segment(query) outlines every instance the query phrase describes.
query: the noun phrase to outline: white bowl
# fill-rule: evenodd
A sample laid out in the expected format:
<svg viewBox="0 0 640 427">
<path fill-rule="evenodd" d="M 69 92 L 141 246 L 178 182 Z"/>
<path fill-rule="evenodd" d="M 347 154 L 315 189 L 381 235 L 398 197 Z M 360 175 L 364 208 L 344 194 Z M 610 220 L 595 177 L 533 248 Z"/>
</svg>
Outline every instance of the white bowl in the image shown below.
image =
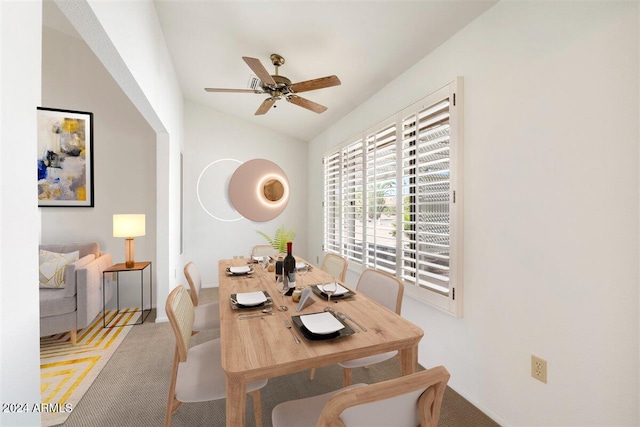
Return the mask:
<svg viewBox="0 0 640 427">
<path fill-rule="evenodd" d="M 321 312 L 323 313 L 318 313 L 300 316 L 300 319 L 304 326 L 313 334 L 325 335 L 334 333 L 344 328 L 345 326 L 329 312 Z"/>
<path fill-rule="evenodd" d="M 236 300 L 240 305 L 247 306 L 254 306 L 259 305 L 267 301 L 264 292 L 260 291 L 254 291 L 256 292 L 236 293 Z"/>
</svg>

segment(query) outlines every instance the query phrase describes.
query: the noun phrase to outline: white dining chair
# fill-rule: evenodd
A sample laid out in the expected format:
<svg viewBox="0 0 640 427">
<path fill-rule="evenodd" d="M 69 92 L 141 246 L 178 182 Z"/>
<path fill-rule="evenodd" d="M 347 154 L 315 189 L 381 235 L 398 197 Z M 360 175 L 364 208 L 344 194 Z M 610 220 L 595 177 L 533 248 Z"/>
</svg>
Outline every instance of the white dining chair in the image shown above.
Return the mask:
<svg viewBox="0 0 640 427">
<path fill-rule="evenodd" d="M 276 257 L 279 255 L 278 252 L 273 246 L 269 245 L 257 245 L 252 248 L 251 255 L 251 257 L 261 257 L 265 256 Z"/>
<path fill-rule="evenodd" d="M 404 289 L 404 285 L 399 279 L 392 275 L 382 271 L 369 268 L 362 272 L 356 287 L 356 291 L 365 295 L 379 303 L 399 315 L 401 314 L 401 309 Z M 399 352 L 395 349 L 394 351 L 378 354 L 339 363 L 343 370 L 343 386 L 351 385 L 352 369 L 360 367 L 367 367 L 374 364 L 383 362 L 396 356 Z"/>
<path fill-rule="evenodd" d="M 334 277 L 343 283 L 345 281 L 348 263 L 346 259 L 338 255 L 329 253 L 324 256 L 321 266 L 321 269 Z"/>
<path fill-rule="evenodd" d="M 221 354 L 220 339 L 215 339 L 190 347 L 190 342 L 195 315 L 194 307 L 185 287 L 180 285 L 171 291 L 166 301 L 165 309 L 175 336 L 176 341 L 164 427 L 170 427 L 172 416 L 184 402 L 201 402 L 222 399 L 226 398 L 226 378 L 221 366 Z M 247 384 L 247 392 L 252 396 L 256 426 L 262 427 L 262 412 L 260 394 L 259 390 L 267 384 L 267 379 Z"/>
<path fill-rule="evenodd" d="M 362 272 L 355 289 L 356 291 L 365 295 L 379 303 L 400 316 L 401 310 L 404 288 L 402 282 L 394 276 L 382 271 L 369 268 Z M 343 369 L 343 386 L 347 386 L 351 384 L 352 374 L 352 369 L 360 367 L 367 367 L 374 364 L 383 362 L 396 356 L 399 352 L 396 350 L 338 363 Z M 311 368 L 310 379 L 313 380 L 315 376 L 315 368 Z"/>
<path fill-rule="evenodd" d="M 438 423 L 443 397 L 450 374 L 442 365 L 431 369 L 369 385 L 358 384 L 333 392 L 308 398 L 284 402 L 275 406 L 272 412 L 272 427 L 332 427 L 336 426 L 357 427 L 414 427 L 418 425 L 422 427 L 436 427 Z"/>
<path fill-rule="evenodd" d="M 188 262 L 184 268 L 184 274 L 189 285 L 191 298 L 195 312 L 195 316 L 193 328 L 194 332 L 216 329 L 220 329 L 220 321 L 219 302 L 215 302 L 200 304 L 199 297 L 200 291 L 202 287 L 202 280 L 199 271 L 193 262 Z"/>
</svg>

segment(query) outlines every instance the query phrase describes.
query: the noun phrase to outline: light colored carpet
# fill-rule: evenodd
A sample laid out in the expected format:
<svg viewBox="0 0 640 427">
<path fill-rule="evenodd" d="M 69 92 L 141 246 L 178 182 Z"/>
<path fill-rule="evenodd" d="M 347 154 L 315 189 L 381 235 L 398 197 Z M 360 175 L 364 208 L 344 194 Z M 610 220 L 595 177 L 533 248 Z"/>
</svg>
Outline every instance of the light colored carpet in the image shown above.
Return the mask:
<svg viewBox="0 0 640 427">
<path fill-rule="evenodd" d="M 169 323 L 154 324 L 152 314 L 143 325 L 135 326 L 65 423 L 64 427 L 111 426 L 161 426 L 164 418 L 174 346 L 174 339 Z M 342 383 L 342 370 L 337 366 L 318 368 L 315 380 L 309 380 L 309 371 L 269 379 L 268 385 L 261 390 L 264 427 L 271 427 L 271 411 L 276 404 L 285 401 L 315 395 L 340 388 Z M 498 425 L 448 387 L 445 394 L 439 426 L 450 427 L 489 427 Z M 183 404 L 172 418 L 172 427 L 212 426 L 225 426 L 225 399 L 219 401 Z M 399 360 L 394 359 L 365 369 L 355 369 L 352 381 L 370 383 L 392 378 L 400 374 Z M 194 344 L 218 337 L 217 331 L 200 332 L 193 337 Z M 205 302 L 217 299 L 217 289 L 203 289 L 201 297 Z M 248 397 L 246 420 L 248 426 L 255 426 L 251 401 Z"/>
<path fill-rule="evenodd" d="M 42 414 L 41 418 L 42 426 L 50 426 L 64 422 L 73 410 L 77 407 L 78 403 L 132 328 L 132 326 L 109 328 L 103 329 L 103 315 L 99 315 L 90 326 L 77 332 L 77 346 L 71 346 L 69 332 L 40 338 L 41 380 L 41 400 L 42 404 L 38 409 Z M 106 312 L 107 321 L 114 320 L 114 324 L 128 324 L 136 322 L 141 313 L 129 312 L 125 308 L 117 316 L 115 310 Z"/>
</svg>

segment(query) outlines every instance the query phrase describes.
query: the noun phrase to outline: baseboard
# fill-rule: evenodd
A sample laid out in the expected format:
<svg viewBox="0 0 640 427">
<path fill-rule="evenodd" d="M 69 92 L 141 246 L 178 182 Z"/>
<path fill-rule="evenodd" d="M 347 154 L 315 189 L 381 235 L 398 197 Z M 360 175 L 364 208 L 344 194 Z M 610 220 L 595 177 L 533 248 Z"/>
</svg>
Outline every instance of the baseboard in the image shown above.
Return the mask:
<svg viewBox="0 0 640 427">
<path fill-rule="evenodd" d="M 453 382 L 449 381 L 448 386 L 467 400 L 490 418 L 497 423 L 502 427 L 513 427 L 513 426 L 481 402 L 477 400 L 475 396 L 467 392 L 464 388 Z"/>
</svg>

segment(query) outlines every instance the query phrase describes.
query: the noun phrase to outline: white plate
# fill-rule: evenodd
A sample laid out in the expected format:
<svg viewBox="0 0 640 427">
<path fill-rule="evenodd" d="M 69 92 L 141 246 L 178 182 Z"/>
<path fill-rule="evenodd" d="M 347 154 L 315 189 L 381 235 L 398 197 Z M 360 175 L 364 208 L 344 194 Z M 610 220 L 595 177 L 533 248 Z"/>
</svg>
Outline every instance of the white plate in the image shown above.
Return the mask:
<svg viewBox="0 0 640 427">
<path fill-rule="evenodd" d="M 299 317 L 304 326 L 312 333 L 321 335 L 332 334 L 344 328 L 345 326 L 329 312 L 324 312 L 301 316 Z"/>
<path fill-rule="evenodd" d="M 349 290 L 339 284 L 337 284 L 336 291 L 332 296 L 337 296 L 342 295 L 348 292 Z M 324 285 L 317 285 L 320 291 L 324 292 L 326 293 L 323 288 Z"/>
<path fill-rule="evenodd" d="M 236 293 L 236 300 L 240 305 L 247 306 L 254 306 L 259 305 L 267 301 L 264 292 L 260 291 L 254 291 L 256 292 Z"/>
<path fill-rule="evenodd" d="M 236 274 L 249 273 L 251 269 L 249 266 L 243 266 L 239 267 L 229 267 L 229 271 L 232 273 Z"/>
<path fill-rule="evenodd" d="M 305 269 L 309 267 L 309 265 L 303 262 L 297 262 L 296 265 L 296 270 Z"/>
</svg>

